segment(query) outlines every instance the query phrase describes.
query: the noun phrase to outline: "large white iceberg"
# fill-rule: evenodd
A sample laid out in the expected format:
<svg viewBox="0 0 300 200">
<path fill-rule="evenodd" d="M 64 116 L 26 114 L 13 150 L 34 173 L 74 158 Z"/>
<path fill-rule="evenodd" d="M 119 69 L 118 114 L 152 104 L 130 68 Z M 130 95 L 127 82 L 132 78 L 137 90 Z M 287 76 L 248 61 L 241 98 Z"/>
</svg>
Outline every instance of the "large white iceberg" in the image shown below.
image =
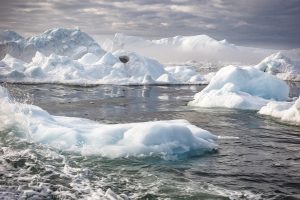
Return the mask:
<svg viewBox="0 0 300 200">
<path fill-rule="evenodd" d="M 159 121 L 123 124 L 103 124 L 93 121 L 85 119 L 60 116 L 53 116 L 37 106 L 17 103 L 11 100 L 6 89 L 0 86 L 0 131 L 7 130 L 11 128 L 18 129 L 25 134 L 22 135 L 28 137 L 31 141 L 50 145 L 57 148 L 70 151 L 78 151 L 85 155 L 96 154 L 113 158 L 117 157 L 132 156 L 141 156 L 158 155 L 166 157 L 174 157 L 182 155 L 200 155 L 218 148 L 216 143 L 217 137 L 209 132 L 193 125 L 185 120 Z"/>
<path fill-rule="evenodd" d="M 205 35 L 181 36 L 177 36 L 159 39 L 148 39 L 140 37 L 126 35 L 118 32 L 112 39 L 108 39 L 101 44 L 106 51 L 113 51 L 120 48 L 125 50 L 137 52 L 141 54 L 158 60 L 164 63 L 184 63 L 191 60 L 194 60 L 198 62 L 204 62 L 202 61 L 213 63 L 219 62 L 226 63 L 237 63 L 255 64 L 265 57 L 278 51 L 279 50 L 263 49 L 248 47 L 238 46 L 230 43 L 225 40 L 217 40 L 209 36 Z M 282 51 L 290 56 L 299 58 L 299 48 L 294 50 L 284 50 Z"/>
<path fill-rule="evenodd" d="M 66 56 L 61 56 L 54 54 L 47 56 L 39 52 L 36 53 L 31 62 L 27 63 L 11 56 L 7 54 L 0 62 L 0 80 L 7 82 L 38 83 L 51 83 L 74 84 L 84 85 L 87 84 L 155 84 L 190 84 L 207 83 L 206 79 L 204 78 L 197 72 L 192 70 L 181 68 L 174 71 L 167 69 L 167 70 L 158 62 L 152 59 L 146 58 L 135 53 L 121 50 L 112 53 L 106 53 L 101 58 L 91 53 L 85 54 L 80 60 L 73 60 Z M 124 55 L 129 57 L 129 62 L 125 64 L 119 61 L 119 57 Z"/>
<path fill-rule="evenodd" d="M 35 36 L 27 38 L 26 39 L 20 36 L 16 33 L 12 31 L 4 31 L 0 33 L 0 58 L 6 56 L 4 55 L 9 54 L 16 58 L 24 61 L 29 62 L 34 55 L 38 51 L 48 56 L 53 53 L 63 56 L 67 56 L 73 59 L 77 59 L 81 57 L 87 53 L 92 53 L 98 56 L 102 56 L 105 52 L 89 35 L 77 29 L 56 28 L 58 29 L 51 29 L 46 31 L 40 35 Z"/>
<path fill-rule="evenodd" d="M 201 76 L 197 71 L 189 68 L 176 67 L 172 69 L 166 68 L 157 61 L 137 54 L 129 51 L 121 50 L 117 50 L 113 52 L 105 52 L 91 37 L 77 29 L 66 29 L 60 28 L 47 31 L 40 35 L 25 39 L 13 32 L 2 32 L 1 41 L 1 45 L 5 47 L 4 50 L 0 48 L 1 54 L 6 54 L 0 62 L 0 81 L 4 82 L 42 83 L 51 83 L 74 84 L 84 85 L 87 84 L 168 84 L 203 84 L 207 83 L 206 78 Z M 122 56 L 127 56 L 130 60 L 124 64 L 118 58 Z"/>
<path fill-rule="evenodd" d="M 267 57 L 254 67 L 262 71 L 270 73 L 277 76 L 279 78 L 283 80 L 292 81 L 300 81 L 300 62 L 298 61 L 292 60 L 280 52 L 278 52 Z"/>
<path fill-rule="evenodd" d="M 296 101 L 292 102 L 271 102 L 266 105 L 259 110 L 259 114 L 266 115 L 268 115 L 279 119 L 283 121 L 298 125 L 300 125 L 300 99 L 299 97 Z"/>
<path fill-rule="evenodd" d="M 283 81 L 270 74 L 261 71 L 252 67 L 244 67 L 228 66 L 219 70 L 212 79 L 208 86 L 194 96 L 194 100 L 188 103 L 190 106 L 209 107 L 223 107 L 230 108 L 249 109 L 258 110 L 272 100 L 279 101 L 283 101 L 288 99 L 289 88 L 287 84 Z"/>
<path fill-rule="evenodd" d="M 166 47 L 171 47 L 179 49 L 188 51 L 203 48 L 210 48 L 212 47 L 221 48 L 225 46 L 232 46 L 234 45 L 228 43 L 226 40 L 218 41 L 206 35 L 184 36 L 177 36 L 168 38 L 164 38 L 156 40 L 149 40 L 139 37 L 134 36 L 130 36 L 120 33 L 116 33 L 113 40 L 111 41 L 107 40 L 104 44 L 105 48 L 110 49 L 108 48 L 113 48 L 117 49 L 124 48 L 128 46 L 138 46 L 142 47 L 156 45 L 161 45 L 161 47 L 165 46 Z"/>
</svg>

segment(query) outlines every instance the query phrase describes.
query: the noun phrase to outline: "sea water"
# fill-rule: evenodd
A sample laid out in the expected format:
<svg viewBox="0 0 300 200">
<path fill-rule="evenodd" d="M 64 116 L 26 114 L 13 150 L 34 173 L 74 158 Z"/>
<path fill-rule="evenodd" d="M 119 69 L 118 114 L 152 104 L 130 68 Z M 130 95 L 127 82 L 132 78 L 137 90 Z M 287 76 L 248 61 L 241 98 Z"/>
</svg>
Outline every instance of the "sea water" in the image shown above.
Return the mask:
<svg viewBox="0 0 300 200">
<path fill-rule="evenodd" d="M 45 144 L 34 143 L 16 136 L 20 130 L 2 130 L 0 137 L 0 199 L 100 199 L 105 197 L 117 195 L 121 198 L 144 199 L 300 199 L 300 126 L 293 126 L 280 122 L 275 119 L 259 115 L 256 111 L 250 111 L 231 109 L 209 108 L 194 108 L 186 106 L 196 92 L 200 91 L 205 86 L 116 86 L 108 85 L 104 86 L 86 87 L 43 84 L 36 85 L 6 84 L 5 86 L 16 100 L 36 105 L 46 110 L 52 115 L 85 118 L 102 123 L 108 123 L 113 124 L 161 120 L 186 119 L 192 124 L 209 131 L 214 134 L 219 136 L 217 151 L 194 157 L 182 157 L 171 159 L 165 159 L 159 156 L 109 158 L 98 155 L 84 155 L 74 152 L 67 152 Z M 293 84 L 290 90 L 290 97 L 300 96 L 299 85 Z"/>
</svg>

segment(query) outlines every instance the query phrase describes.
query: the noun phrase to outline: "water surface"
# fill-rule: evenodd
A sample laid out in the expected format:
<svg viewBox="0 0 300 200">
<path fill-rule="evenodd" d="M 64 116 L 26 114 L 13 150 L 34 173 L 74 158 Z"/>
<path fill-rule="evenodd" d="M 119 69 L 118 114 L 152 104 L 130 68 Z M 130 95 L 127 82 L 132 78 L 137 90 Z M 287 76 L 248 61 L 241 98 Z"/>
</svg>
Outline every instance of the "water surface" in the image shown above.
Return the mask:
<svg viewBox="0 0 300 200">
<path fill-rule="evenodd" d="M 28 85 L 12 84 L 6 86 L 16 99 L 25 100 L 41 107 L 53 115 L 57 115 L 86 118 L 104 123 L 121 123 L 160 120 L 184 119 L 221 137 L 218 151 L 201 157 L 183 158 L 171 160 L 166 160 L 159 157 L 129 158 L 110 159 L 97 156 L 84 156 L 70 152 L 62 152 L 54 148 L 32 143 L 13 137 L 7 132 L 1 133 L 1 149 L 0 193 L 10 197 L 20 198 L 26 190 L 36 192 L 26 197 L 85 199 L 97 194 L 97 190 L 110 188 L 118 194 L 122 193 L 134 199 L 286 199 L 300 199 L 300 127 L 288 125 L 269 117 L 262 116 L 253 111 L 215 108 L 211 109 L 186 107 L 187 102 L 192 99 L 194 94 L 204 88 L 204 86 L 110 86 L 82 87 L 44 84 L 38 85 Z M 299 85 L 291 85 L 290 96 L 294 97 L 300 94 Z M 51 190 L 43 191 L 43 185 Z"/>
</svg>

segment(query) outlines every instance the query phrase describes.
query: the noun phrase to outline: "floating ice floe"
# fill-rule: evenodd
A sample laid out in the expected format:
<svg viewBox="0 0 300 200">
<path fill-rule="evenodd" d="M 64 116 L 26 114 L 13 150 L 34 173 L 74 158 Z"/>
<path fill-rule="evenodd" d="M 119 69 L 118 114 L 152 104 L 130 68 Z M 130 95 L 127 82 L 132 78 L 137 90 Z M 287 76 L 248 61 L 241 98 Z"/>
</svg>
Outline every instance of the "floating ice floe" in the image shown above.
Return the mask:
<svg viewBox="0 0 300 200">
<path fill-rule="evenodd" d="M 292 81 L 300 81 L 300 62 L 291 60 L 291 59 L 279 52 L 278 52 L 267 57 L 254 67 L 262 71 L 275 75 L 279 78 L 283 80 Z"/>
<path fill-rule="evenodd" d="M 180 80 L 185 83 L 200 83 L 198 84 L 208 83 L 208 79 L 206 77 L 199 74 L 194 67 L 190 66 L 174 66 L 172 67 L 166 67 L 165 69 L 171 74 L 178 80 Z"/>
<path fill-rule="evenodd" d="M 80 152 L 85 155 L 96 154 L 113 158 L 128 156 L 142 156 L 157 155 L 167 157 L 171 157 L 195 155 L 200 155 L 218 148 L 216 142 L 217 137 L 209 132 L 193 125 L 185 120 L 157 121 L 137 123 L 121 124 L 103 124 L 93 121 L 85 119 L 60 116 L 52 116 L 44 110 L 37 106 L 17 103 L 13 102 L 5 88 L 0 87 L 0 131 L 7 130 L 14 128 L 19 130 L 24 133 L 23 136 L 28 138 L 34 142 L 46 144 L 63 150 Z"/>
<path fill-rule="evenodd" d="M 292 102 L 271 102 L 266 105 L 259 110 L 259 114 L 266 115 L 268 115 L 279 119 L 283 121 L 298 125 L 300 125 L 300 99 L 299 97 L 296 101 Z"/>
<path fill-rule="evenodd" d="M 284 101 L 288 99 L 289 88 L 287 84 L 283 81 L 270 74 L 261 71 L 252 67 L 242 67 L 228 66 L 219 70 L 212 79 L 208 86 L 194 96 L 194 100 L 187 104 L 191 106 L 208 107 L 220 107 L 244 109 L 249 109 L 258 110 L 269 102 L 272 101 Z"/>
<path fill-rule="evenodd" d="M 121 50 L 117 50 L 111 53 L 103 51 L 99 45 L 90 37 L 86 34 L 76 29 L 64 29 L 60 28 L 46 31 L 41 35 L 25 39 L 13 32 L 3 33 L 2 42 L 5 48 L 0 50 L 1 54 L 6 54 L 0 62 L 0 81 L 4 82 L 41 83 L 50 83 L 73 84 L 85 85 L 86 84 L 139 84 L 204 84 L 208 81 L 192 68 L 182 68 L 176 67 L 172 69 L 166 68 L 157 61 L 137 54 L 132 52 Z M 119 59 L 125 56 L 129 59 L 125 64 Z M 10 42 L 15 44 L 10 46 Z"/>
</svg>

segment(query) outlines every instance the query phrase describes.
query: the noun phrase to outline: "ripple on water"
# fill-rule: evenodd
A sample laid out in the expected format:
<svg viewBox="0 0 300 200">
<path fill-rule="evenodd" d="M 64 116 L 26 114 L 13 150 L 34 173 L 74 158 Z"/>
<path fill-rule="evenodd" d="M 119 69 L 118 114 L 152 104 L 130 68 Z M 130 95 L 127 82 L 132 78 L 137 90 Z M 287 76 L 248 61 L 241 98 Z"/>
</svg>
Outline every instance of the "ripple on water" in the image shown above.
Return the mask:
<svg viewBox="0 0 300 200">
<path fill-rule="evenodd" d="M 185 106 L 187 101 L 192 99 L 196 86 L 172 87 L 152 87 L 104 86 L 84 88 L 80 87 L 39 85 L 32 86 L 18 85 L 10 85 L 10 91 L 19 91 L 20 95 L 27 93 L 34 97 L 34 103 L 54 115 L 61 115 L 75 117 L 83 117 L 102 122 L 115 123 L 122 123 L 138 121 L 185 119 L 198 126 L 220 136 L 218 152 L 201 157 L 197 157 L 172 161 L 165 161 L 158 157 L 109 159 L 97 156 L 83 156 L 68 152 L 61 152 L 42 145 L 28 143 L 1 132 L 1 175 L 1 193 L 13 198 L 25 195 L 45 195 L 38 197 L 77 198 L 95 197 L 97 193 L 103 194 L 109 187 L 118 194 L 123 193 L 134 199 L 162 199 L 166 198 L 179 199 L 299 199 L 300 189 L 300 128 L 296 126 L 290 126 L 269 118 L 261 116 L 252 111 L 247 111 L 224 109 L 192 109 Z M 300 95 L 298 86 L 292 90 L 292 96 Z M 198 86 L 197 90 L 201 90 L 204 86 Z"/>
</svg>

